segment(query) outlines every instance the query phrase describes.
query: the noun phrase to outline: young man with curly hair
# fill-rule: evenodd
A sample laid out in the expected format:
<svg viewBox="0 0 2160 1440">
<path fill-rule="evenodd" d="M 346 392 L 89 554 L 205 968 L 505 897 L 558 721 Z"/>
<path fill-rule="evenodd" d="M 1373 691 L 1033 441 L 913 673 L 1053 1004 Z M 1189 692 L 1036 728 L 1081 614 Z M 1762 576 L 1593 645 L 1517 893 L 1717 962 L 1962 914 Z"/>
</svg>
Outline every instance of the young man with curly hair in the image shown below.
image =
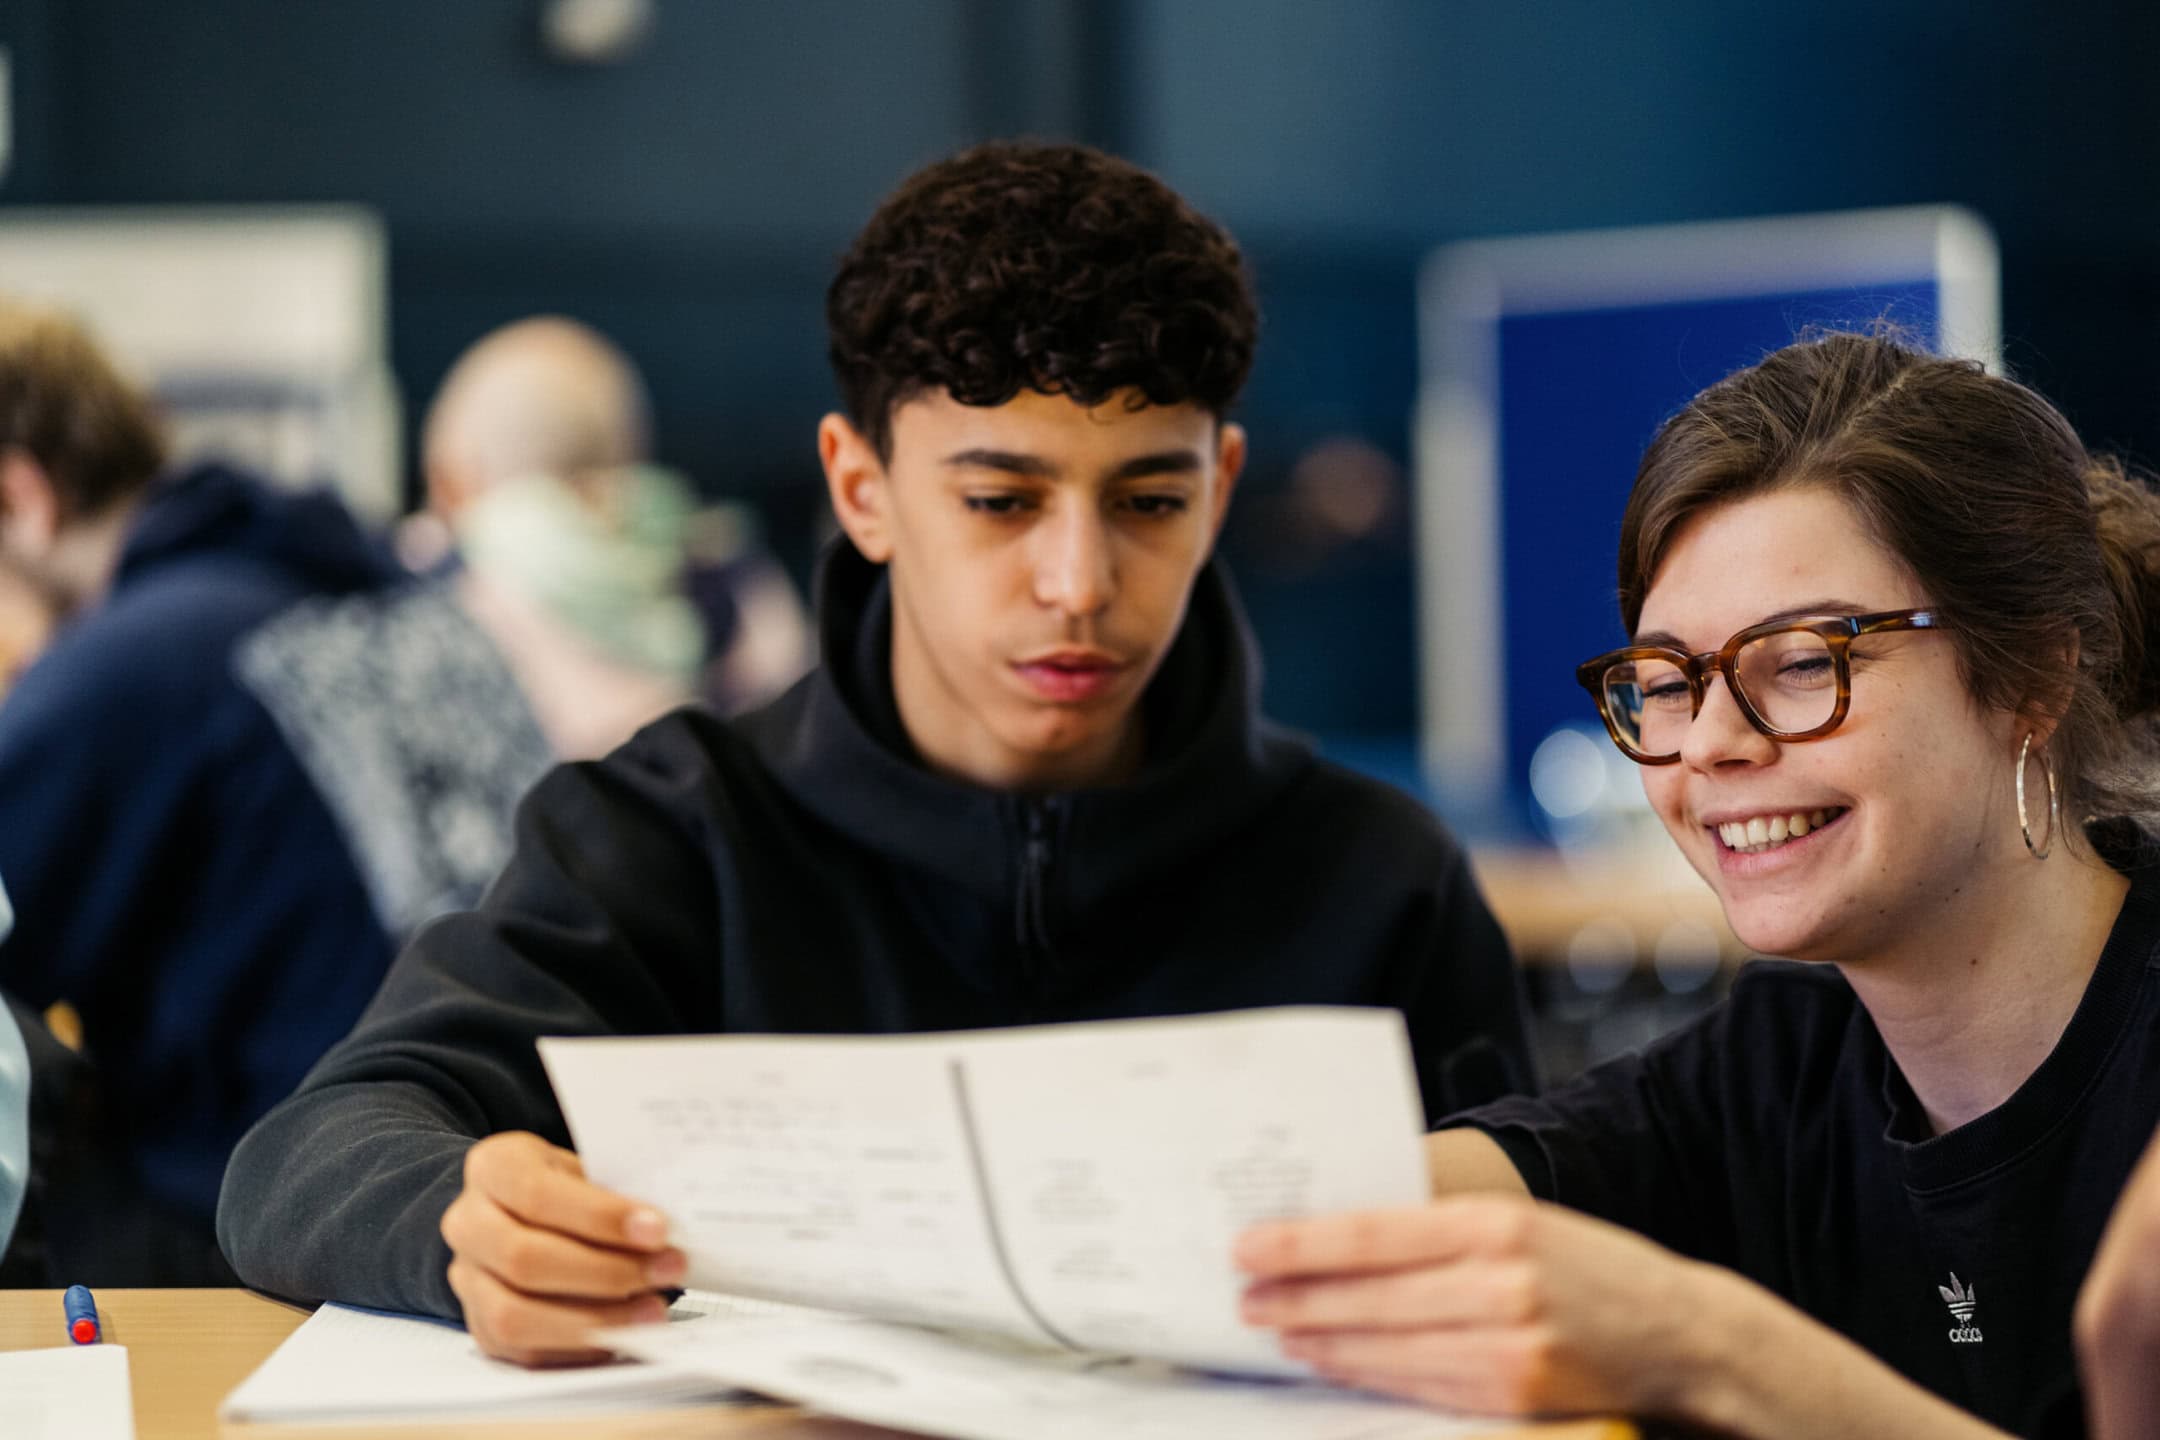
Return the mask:
<svg viewBox="0 0 2160 1440">
<path fill-rule="evenodd" d="M 654 1318 L 687 1264 L 655 1212 L 584 1181 L 532 1045 L 542 1035 L 690 1032 L 897 1032 L 1180 1013 L 1303 1001 L 1392 1005 L 1406 1012 L 1428 1108 L 1435 1113 L 1521 1084 L 1530 1070 L 1509 956 L 1454 841 L 1399 794 L 1330 766 L 1256 714 L 1257 659 L 1212 549 L 1245 455 L 1245 435 L 1225 419 L 1251 364 L 1257 317 L 1235 244 L 1150 174 L 1080 146 L 1002 144 L 966 152 L 917 174 L 885 201 L 844 260 L 827 298 L 831 351 L 846 409 L 820 424 L 819 452 L 845 538 L 826 559 L 819 592 L 823 664 L 775 705 L 732 724 L 687 711 L 652 726 L 606 761 L 556 770 L 523 805 L 516 858 L 477 911 L 444 920 L 412 943 L 357 1029 L 240 1147 L 221 1198 L 221 1239 L 242 1278 L 270 1292 L 463 1317 L 486 1350 L 531 1363 L 579 1356 L 592 1326 Z"/>
</svg>

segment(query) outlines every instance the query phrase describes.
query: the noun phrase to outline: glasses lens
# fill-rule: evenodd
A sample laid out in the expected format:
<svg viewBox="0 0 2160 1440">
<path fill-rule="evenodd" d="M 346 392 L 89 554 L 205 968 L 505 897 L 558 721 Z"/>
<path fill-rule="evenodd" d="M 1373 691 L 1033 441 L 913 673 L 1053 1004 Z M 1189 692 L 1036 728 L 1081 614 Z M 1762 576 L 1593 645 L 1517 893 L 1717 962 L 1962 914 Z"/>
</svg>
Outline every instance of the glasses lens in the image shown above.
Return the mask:
<svg viewBox="0 0 2160 1440">
<path fill-rule="evenodd" d="M 1821 636 L 1805 631 L 1781 631 L 1753 640 L 1738 654 L 1735 667 L 1742 688 L 1755 712 L 1774 730 L 1788 734 L 1804 733 L 1829 722 L 1837 701 L 1836 665 L 1829 645 Z"/>
<path fill-rule="evenodd" d="M 1602 690 L 1606 712 L 1624 745 L 1642 755 L 1657 758 L 1677 753 L 1694 710 L 1687 677 L 1680 667 L 1662 659 L 1645 658 L 1617 662 L 1606 670 Z"/>
</svg>

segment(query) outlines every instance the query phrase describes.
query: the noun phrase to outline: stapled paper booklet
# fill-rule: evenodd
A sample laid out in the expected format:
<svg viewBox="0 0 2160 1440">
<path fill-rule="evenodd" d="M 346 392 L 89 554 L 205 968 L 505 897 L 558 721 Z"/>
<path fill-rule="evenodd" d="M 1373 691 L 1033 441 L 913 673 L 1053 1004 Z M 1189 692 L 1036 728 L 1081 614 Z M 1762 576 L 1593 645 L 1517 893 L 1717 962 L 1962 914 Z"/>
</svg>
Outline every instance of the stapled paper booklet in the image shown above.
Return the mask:
<svg viewBox="0 0 2160 1440">
<path fill-rule="evenodd" d="M 1244 1282 L 1230 1260 L 1235 1237 L 1255 1221 L 1423 1202 L 1427 1192 L 1419 1096 L 1401 1017 L 1390 1011 L 1302 1007 L 1207 1016 L 888 1037 L 708 1037 L 543 1039 L 539 1047 L 589 1177 L 661 1209 L 690 1260 L 689 1293 L 669 1324 L 602 1332 L 594 1337 L 635 1362 L 579 1371 L 526 1371 L 487 1359 L 457 1327 L 325 1306 L 225 1402 L 226 1420 L 408 1419 L 577 1413 L 724 1398 L 733 1386 L 866 1420 L 973 1440 L 1168 1440 L 1230 1432 L 1256 1440 L 1434 1440 L 1485 1433 L 1487 1426 L 1313 1383 L 1237 1315 Z"/>
<path fill-rule="evenodd" d="M 540 1047 L 589 1177 L 665 1211 L 695 1286 L 823 1308 L 824 1314 L 747 1315 L 726 1323 L 613 1330 L 595 1338 L 625 1353 L 865 1421 L 975 1440 L 1052 1440 L 1114 1434 L 1125 1440 L 1233 1434 L 1264 1440 L 1423 1440 L 1483 1433 L 1491 1427 L 1309 1382 L 1237 1314 L 1244 1281 L 1230 1259 L 1236 1235 L 1255 1221 L 1423 1202 L 1422 1109 L 1401 1018 L 1389 1011 L 1293 1007 L 1201 1017 L 894 1037 L 543 1040 Z"/>
<path fill-rule="evenodd" d="M 1151 1357 L 1214 1370 L 1295 1375 L 1269 1334 L 1242 1325 L 1232 1244 L 1256 1220 L 1421 1203 L 1429 1194 L 1420 1138 L 1423 1113 L 1401 1017 L 1393 1011 L 1299 1007 L 1205 1016 L 908 1036 L 785 1038 L 542 1039 L 540 1048 L 587 1174 L 598 1184 L 657 1206 L 689 1259 L 690 1286 L 923 1325 L 1000 1333 L 1067 1349 Z"/>
</svg>

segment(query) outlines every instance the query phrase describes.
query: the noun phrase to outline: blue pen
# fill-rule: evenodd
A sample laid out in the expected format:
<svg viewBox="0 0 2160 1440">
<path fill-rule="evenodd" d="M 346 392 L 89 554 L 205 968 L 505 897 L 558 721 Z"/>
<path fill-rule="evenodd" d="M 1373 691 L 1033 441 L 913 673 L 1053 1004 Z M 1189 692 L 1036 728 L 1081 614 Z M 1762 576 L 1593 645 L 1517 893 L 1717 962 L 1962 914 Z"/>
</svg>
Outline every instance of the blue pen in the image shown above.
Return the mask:
<svg viewBox="0 0 2160 1440">
<path fill-rule="evenodd" d="M 86 1286 L 74 1285 L 65 1290 L 64 1307 L 69 1337 L 77 1344 L 96 1344 L 101 1338 L 101 1324 L 91 1292 Z"/>
</svg>

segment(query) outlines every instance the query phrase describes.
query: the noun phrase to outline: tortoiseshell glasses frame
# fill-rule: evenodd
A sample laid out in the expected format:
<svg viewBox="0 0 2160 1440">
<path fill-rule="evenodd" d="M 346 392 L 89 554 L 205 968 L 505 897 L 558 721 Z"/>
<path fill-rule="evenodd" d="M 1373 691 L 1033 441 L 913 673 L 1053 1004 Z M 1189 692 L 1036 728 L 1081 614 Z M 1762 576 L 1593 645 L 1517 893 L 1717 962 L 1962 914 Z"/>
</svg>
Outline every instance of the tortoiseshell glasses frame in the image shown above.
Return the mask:
<svg viewBox="0 0 2160 1440">
<path fill-rule="evenodd" d="M 1927 609 L 1904 609 L 1847 616 L 1769 622 L 1740 630 L 1717 650 L 1694 654 L 1664 646 L 1628 646 L 1591 659 L 1577 667 L 1577 680 L 1590 694 L 1613 742 L 1630 759 L 1645 765 L 1672 764 L 1680 758 L 1680 750 L 1649 751 L 1628 737 L 1640 737 L 1644 702 L 1631 708 L 1615 694 L 1616 684 L 1633 690 L 1641 703 L 1644 693 L 1633 668 L 1647 661 L 1664 663 L 1687 684 L 1690 700 L 1689 723 L 1701 712 L 1711 673 L 1721 674 L 1743 715 L 1757 731 L 1779 742 L 1802 742 L 1824 738 L 1840 725 L 1849 711 L 1851 691 L 1849 647 L 1857 638 L 1880 633 L 1940 628 L 1938 613 Z M 1767 712 L 1764 698 L 1752 693 L 1739 664 L 1742 655 L 1782 635 L 1810 636 L 1821 642 L 1822 651 L 1809 650 L 1811 660 L 1826 652 L 1833 670 L 1834 700 L 1826 719 L 1796 728 L 1781 728 Z M 1820 700 L 1805 702 L 1810 711 L 1820 708 Z M 1678 695 L 1668 694 L 1668 706 Z"/>
</svg>

